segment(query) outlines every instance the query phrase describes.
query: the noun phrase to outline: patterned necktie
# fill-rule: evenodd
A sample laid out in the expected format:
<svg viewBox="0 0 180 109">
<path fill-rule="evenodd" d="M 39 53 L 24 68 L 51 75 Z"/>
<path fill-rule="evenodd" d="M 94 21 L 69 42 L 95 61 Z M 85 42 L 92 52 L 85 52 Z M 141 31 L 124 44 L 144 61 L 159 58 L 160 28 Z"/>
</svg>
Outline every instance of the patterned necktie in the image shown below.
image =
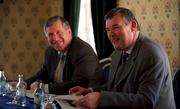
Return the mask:
<svg viewBox="0 0 180 109">
<path fill-rule="evenodd" d="M 65 61 L 65 55 L 63 54 L 61 54 L 58 66 L 57 65 L 56 71 L 54 77 L 55 82 L 63 82 L 63 72 Z"/>
</svg>

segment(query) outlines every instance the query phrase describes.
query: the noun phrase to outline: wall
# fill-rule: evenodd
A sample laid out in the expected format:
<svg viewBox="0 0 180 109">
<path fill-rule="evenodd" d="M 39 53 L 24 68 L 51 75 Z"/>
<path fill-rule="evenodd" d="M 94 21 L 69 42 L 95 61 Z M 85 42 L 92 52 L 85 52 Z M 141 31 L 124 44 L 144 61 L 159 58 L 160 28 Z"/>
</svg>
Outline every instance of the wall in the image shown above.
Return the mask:
<svg viewBox="0 0 180 109">
<path fill-rule="evenodd" d="M 43 26 L 44 22 L 49 16 L 56 15 L 63 15 L 62 11 L 63 9 L 62 4 L 63 0 L 4 0 L 3 4 L 0 4 L 0 63 L 0 67 L 4 68 L 7 79 L 16 79 L 18 74 L 24 74 L 25 78 L 26 78 L 35 73 L 43 63 L 44 51 L 47 45 L 47 42 L 44 35 L 43 30 Z M 166 51 L 168 55 L 170 62 L 173 73 L 177 67 L 180 67 L 180 27 L 179 29 L 180 21 L 180 15 L 179 17 L 180 5 L 179 0 L 118 0 L 117 5 L 126 7 L 132 9 L 140 23 L 142 31 L 151 38 L 162 46 Z"/>
<path fill-rule="evenodd" d="M 47 45 L 48 45 L 43 32 L 43 25 L 47 18 L 53 15 L 63 15 L 62 10 L 62 0 L 4 0 L 4 1 L 0 6 L 0 16 L 1 14 L 0 21 L 0 65 L 4 68 L 7 79 L 16 79 L 18 74 L 24 74 L 25 78 L 26 78 L 35 73 L 39 69 L 43 62 L 44 52 L 45 49 Z"/>
<path fill-rule="evenodd" d="M 168 55 L 170 61 L 171 69 L 173 73 L 172 75 L 174 75 L 175 70 L 179 67 L 180 69 L 180 1 L 178 0 L 118 0 L 117 5 L 118 7 L 121 6 L 131 9 L 135 14 L 136 17 L 140 24 L 142 32 L 159 44 L 164 48 Z"/>
</svg>

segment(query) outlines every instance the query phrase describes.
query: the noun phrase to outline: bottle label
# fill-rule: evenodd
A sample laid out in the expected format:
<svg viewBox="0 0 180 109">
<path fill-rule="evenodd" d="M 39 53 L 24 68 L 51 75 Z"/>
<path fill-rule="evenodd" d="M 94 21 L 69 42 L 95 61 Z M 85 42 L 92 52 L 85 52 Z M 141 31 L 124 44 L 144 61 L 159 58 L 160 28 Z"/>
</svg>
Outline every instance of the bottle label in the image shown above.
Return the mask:
<svg viewBox="0 0 180 109">
<path fill-rule="evenodd" d="M 40 99 L 39 95 L 35 95 L 34 98 L 34 103 L 39 104 L 40 104 Z"/>
<path fill-rule="evenodd" d="M 35 109 L 44 109 L 44 93 L 42 89 L 38 88 L 37 88 L 34 93 L 34 105 Z"/>
<path fill-rule="evenodd" d="M 6 89 L 5 84 L 6 86 L 6 81 L 2 80 L 1 82 L 0 80 L 0 95 L 5 96 L 6 94 Z"/>
<path fill-rule="evenodd" d="M 24 97 L 26 96 L 26 90 L 24 89 L 18 88 L 16 94 L 17 95 Z"/>
<path fill-rule="evenodd" d="M 34 103 L 35 109 L 42 109 L 40 108 L 41 106 L 41 100 L 39 95 L 34 95 Z"/>
</svg>

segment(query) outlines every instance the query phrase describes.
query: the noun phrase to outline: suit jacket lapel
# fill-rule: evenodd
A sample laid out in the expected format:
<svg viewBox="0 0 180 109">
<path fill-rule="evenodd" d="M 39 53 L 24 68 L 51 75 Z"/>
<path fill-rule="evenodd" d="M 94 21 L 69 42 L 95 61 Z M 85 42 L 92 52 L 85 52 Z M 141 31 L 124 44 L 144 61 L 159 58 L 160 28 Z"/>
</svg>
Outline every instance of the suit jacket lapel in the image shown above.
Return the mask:
<svg viewBox="0 0 180 109">
<path fill-rule="evenodd" d="M 121 57 L 121 52 L 117 51 L 113 52 L 116 53 L 114 55 L 115 59 L 112 60 L 114 60 L 111 65 L 110 71 L 109 72 L 113 74 L 109 74 L 109 79 L 108 86 L 108 90 L 110 88 L 113 81 L 115 77 L 115 75 L 118 69 L 119 63 L 120 65 Z"/>
<path fill-rule="evenodd" d="M 119 74 L 116 75 L 118 79 L 119 80 L 115 81 L 115 83 L 114 87 L 115 87 L 129 75 L 133 67 L 134 63 L 135 60 L 138 55 L 139 51 L 139 49 L 142 47 L 140 47 L 142 43 L 144 37 L 142 37 L 141 33 L 140 36 L 139 36 L 135 45 L 132 52 L 129 56 L 127 62 L 126 60 L 126 64 L 125 62 L 124 65 L 116 72 Z"/>
<path fill-rule="evenodd" d="M 126 62 L 127 63 L 122 64 L 122 66 L 118 69 L 116 77 L 119 79 L 117 80 L 115 80 L 115 88 L 117 84 L 118 84 L 128 76 L 131 71 L 132 67 L 133 67 L 134 63 L 133 59 L 130 57 L 129 58 Z"/>
</svg>

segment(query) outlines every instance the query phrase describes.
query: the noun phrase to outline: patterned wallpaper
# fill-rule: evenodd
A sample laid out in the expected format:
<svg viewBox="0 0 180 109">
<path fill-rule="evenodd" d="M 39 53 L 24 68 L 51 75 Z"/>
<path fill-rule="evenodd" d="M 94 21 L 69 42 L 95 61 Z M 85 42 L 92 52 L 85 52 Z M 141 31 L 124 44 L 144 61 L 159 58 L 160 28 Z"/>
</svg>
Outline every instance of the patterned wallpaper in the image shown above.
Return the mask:
<svg viewBox="0 0 180 109">
<path fill-rule="evenodd" d="M 174 75 L 174 73 L 178 66 L 180 69 L 180 1 L 178 0 L 118 0 L 117 5 L 118 6 L 122 6 L 130 9 L 134 12 L 136 17 L 140 24 L 142 32 L 152 39 L 164 48 L 168 55 L 171 67 L 171 69 L 173 73 L 172 75 Z"/>
<path fill-rule="evenodd" d="M 49 17 L 53 15 L 63 15 L 62 10 L 62 0 L 4 0 L 4 1 L 0 6 L 0 16 L 1 14 L 0 21 L 0 66 L 4 68 L 7 79 L 17 79 L 17 75 L 20 74 L 24 74 L 25 79 L 37 71 L 42 64 L 43 62 L 44 54 L 44 50 L 46 47 L 48 45 L 43 32 L 43 25 L 45 20 Z"/>
</svg>

